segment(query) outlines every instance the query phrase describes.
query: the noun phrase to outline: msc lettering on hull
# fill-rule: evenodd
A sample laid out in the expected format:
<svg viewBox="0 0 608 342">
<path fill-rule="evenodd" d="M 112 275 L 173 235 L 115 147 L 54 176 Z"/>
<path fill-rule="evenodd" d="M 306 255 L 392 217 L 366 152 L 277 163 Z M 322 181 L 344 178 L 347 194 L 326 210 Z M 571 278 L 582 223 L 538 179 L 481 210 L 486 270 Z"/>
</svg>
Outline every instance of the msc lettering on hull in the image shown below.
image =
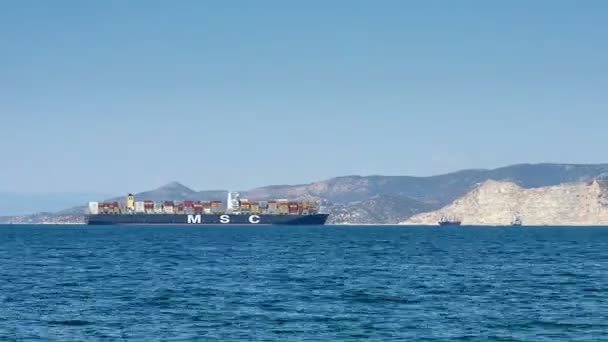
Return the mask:
<svg viewBox="0 0 608 342">
<path fill-rule="evenodd" d="M 201 224 L 202 222 L 202 216 L 200 215 L 188 215 L 187 220 L 188 223 L 191 224 Z"/>
<path fill-rule="evenodd" d="M 202 215 L 199 214 L 197 215 L 188 214 L 190 215 L 187 215 L 187 223 L 190 224 L 203 224 Z M 224 214 L 219 216 L 219 222 L 223 224 L 227 224 L 231 222 L 231 217 L 228 215 Z M 261 220 L 259 215 L 250 215 L 248 218 L 248 222 L 252 224 L 256 224 L 260 222 L 260 220 Z"/>
</svg>

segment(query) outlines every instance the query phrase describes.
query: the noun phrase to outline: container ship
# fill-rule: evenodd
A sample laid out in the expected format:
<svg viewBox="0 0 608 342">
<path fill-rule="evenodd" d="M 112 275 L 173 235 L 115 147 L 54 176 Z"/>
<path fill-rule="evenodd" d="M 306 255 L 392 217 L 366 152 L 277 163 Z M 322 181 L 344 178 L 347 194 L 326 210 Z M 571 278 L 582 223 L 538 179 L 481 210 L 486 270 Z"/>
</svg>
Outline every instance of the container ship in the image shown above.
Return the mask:
<svg viewBox="0 0 608 342">
<path fill-rule="evenodd" d="M 258 202 L 240 198 L 238 193 L 229 192 L 226 203 L 219 201 L 164 201 L 158 202 L 147 200 L 137 202 L 132 194 L 128 195 L 124 204 L 117 201 L 109 202 L 90 202 L 85 216 L 87 225 L 234 225 L 324 225 L 329 215 L 319 212 L 319 207 L 316 203 L 304 201 L 299 202 L 282 199 Z"/>
</svg>

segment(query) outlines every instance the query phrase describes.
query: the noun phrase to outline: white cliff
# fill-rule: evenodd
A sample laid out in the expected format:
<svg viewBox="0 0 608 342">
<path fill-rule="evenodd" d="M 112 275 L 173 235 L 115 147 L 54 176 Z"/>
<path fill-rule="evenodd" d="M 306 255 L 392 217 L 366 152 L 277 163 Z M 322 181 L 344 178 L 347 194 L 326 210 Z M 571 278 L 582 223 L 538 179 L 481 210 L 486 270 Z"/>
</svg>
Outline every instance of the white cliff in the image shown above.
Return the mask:
<svg viewBox="0 0 608 342">
<path fill-rule="evenodd" d="M 463 225 L 508 225 L 516 214 L 520 215 L 524 225 L 601 225 L 608 224 L 608 184 L 604 181 L 570 183 L 553 186 L 525 189 L 512 182 L 490 180 L 481 184 L 471 191 L 440 210 L 418 214 L 411 217 L 401 224 L 436 224 L 442 216 L 453 216 L 461 220 Z"/>
</svg>

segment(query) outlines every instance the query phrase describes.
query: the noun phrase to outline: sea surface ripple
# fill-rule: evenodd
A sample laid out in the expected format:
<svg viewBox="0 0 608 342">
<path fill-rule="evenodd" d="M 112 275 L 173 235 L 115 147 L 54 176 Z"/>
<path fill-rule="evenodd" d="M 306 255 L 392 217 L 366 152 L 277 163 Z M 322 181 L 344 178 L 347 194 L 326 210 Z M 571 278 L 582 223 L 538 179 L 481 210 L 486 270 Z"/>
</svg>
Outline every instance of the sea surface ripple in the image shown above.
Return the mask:
<svg viewBox="0 0 608 342">
<path fill-rule="evenodd" d="M 371 226 L 277 227 L 116 227 L 54 226 L 0 226 L 0 341 L 428 341 L 608 341 L 608 227 L 519 227 L 507 228 L 471 227 L 449 228 Z"/>
</svg>

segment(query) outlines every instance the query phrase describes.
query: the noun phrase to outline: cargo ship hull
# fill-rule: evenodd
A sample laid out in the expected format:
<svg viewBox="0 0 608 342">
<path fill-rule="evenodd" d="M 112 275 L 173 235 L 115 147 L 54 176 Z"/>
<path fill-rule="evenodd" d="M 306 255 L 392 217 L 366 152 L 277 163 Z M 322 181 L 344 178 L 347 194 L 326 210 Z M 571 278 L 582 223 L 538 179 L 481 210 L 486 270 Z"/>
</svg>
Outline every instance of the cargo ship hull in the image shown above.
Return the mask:
<svg viewBox="0 0 608 342">
<path fill-rule="evenodd" d="M 328 214 L 288 215 L 256 214 L 93 214 L 86 217 L 88 225 L 188 225 L 192 226 L 201 225 L 324 225 L 328 217 Z"/>
</svg>

